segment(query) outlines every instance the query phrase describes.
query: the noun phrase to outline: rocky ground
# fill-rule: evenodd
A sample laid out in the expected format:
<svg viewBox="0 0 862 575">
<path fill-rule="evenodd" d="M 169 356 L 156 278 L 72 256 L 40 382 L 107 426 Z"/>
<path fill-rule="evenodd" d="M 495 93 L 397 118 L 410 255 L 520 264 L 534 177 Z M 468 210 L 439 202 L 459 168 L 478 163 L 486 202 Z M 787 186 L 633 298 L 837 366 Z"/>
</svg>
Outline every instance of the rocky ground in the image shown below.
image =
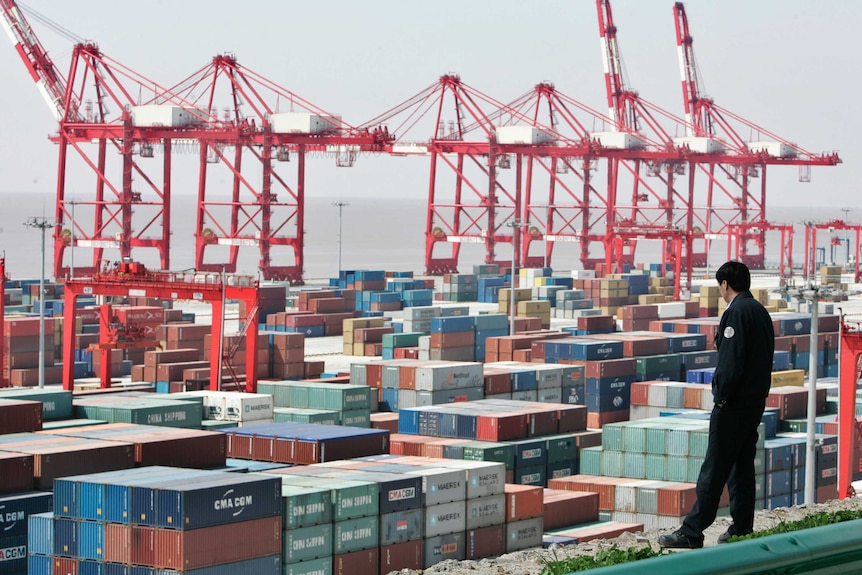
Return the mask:
<svg viewBox="0 0 862 575">
<path fill-rule="evenodd" d="M 538 575 L 543 571 L 545 561 L 559 560 L 571 556 L 595 554 L 599 550 L 609 548 L 614 545 L 624 548 L 645 546 L 649 545 L 658 551 L 658 537 L 662 534 L 673 530 L 654 530 L 640 533 L 628 533 L 614 539 L 593 541 L 576 545 L 564 546 L 554 546 L 549 549 L 536 549 L 521 551 L 504 555 L 497 558 L 474 561 L 445 561 L 423 571 L 405 570 L 394 572 L 400 575 L 428 575 L 437 574 L 460 575 Z M 811 513 L 836 511 L 846 509 L 862 509 L 862 498 L 841 499 L 811 506 L 798 506 L 756 512 L 755 530 L 767 530 L 781 522 L 798 520 Z M 720 517 L 705 533 L 705 546 L 716 546 L 718 536 L 724 532 L 730 523 L 730 517 Z"/>
</svg>

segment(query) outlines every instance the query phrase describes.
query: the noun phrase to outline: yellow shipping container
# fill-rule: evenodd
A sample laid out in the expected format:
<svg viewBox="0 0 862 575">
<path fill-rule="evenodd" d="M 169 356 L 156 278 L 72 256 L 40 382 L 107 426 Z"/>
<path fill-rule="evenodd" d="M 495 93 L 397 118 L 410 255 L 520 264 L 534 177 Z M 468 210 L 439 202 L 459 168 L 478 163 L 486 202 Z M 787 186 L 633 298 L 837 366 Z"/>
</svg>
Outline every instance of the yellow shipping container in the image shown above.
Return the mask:
<svg viewBox="0 0 862 575">
<path fill-rule="evenodd" d="M 772 373 L 771 381 L 773 386 L 803 386 L 805 383 L 805 371 L 800 369 L 777 371 Z"/>
<path fill-rule="evenodd" d="M 650 293 L 652 294 L 642 294 L 638 295 L 638 299 L 637 303 L 640 305 L 645 305 L 663 303 L 668 301 L 666 295 L 660 294 Z"/>
</svg>

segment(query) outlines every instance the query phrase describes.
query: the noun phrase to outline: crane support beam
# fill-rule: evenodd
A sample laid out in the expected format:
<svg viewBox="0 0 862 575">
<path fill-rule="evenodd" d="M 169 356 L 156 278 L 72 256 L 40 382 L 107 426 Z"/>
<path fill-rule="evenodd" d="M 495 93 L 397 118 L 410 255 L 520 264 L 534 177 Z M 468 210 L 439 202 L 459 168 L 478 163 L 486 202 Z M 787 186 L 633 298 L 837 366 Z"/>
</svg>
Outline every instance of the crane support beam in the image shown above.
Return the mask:
<svg viewBox="0 0 862 575">
<path fill-rule="evenodd" d="M 223 283 L 219 274 L 195 274 L 148 272 L 133 268 L 132 272 L 101 273 L 91 277 L 77 277 L 65 280 L 64 310 L 66 325 L 73 325 L 77 298 L 83 295 L 125 296 L 206 302 L 212 304 L 212 341 L 222 341 L 223 301 L 227 299 L 244 301 L 253 309 L 258 308 L 260 296 L 257 281 L 250 277 L 230 276 Z M 256 320 L 248 322 L 246 329 L 246 391 L 256 393 L 258 379 L 257 364 L 258 324 Z M 74 366 L 73 353 L 75 346 L 73 329 L 66 329 L 63 334 L 63 389 L 72 390 L 74 385 Z M 221 382 L 217 376 L 223 359 L 217 352 L 210 352 L 211 390 L 218 390 Z M 110 373 L 102 373 L 103 386 L 110 386 Z"/>
</svg>

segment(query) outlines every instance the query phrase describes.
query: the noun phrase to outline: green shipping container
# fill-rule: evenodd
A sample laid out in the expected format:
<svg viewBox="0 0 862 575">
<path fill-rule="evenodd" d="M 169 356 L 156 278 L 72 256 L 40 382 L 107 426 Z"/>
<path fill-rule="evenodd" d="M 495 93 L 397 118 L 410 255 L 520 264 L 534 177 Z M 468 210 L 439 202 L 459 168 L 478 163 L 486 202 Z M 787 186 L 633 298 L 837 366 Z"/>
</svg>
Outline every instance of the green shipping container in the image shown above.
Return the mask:
<svg viewBox="0 0 862 575">
<path fill-rule="evenodd" d="M 332 501 L 331 490 L 324 487 L 306 487 L 282 485 L 282 507 L 283 527 L 286 530 L 332 522 Z"/>
<path fill-rule="evenodd" d="M 681 365 L 681 359 L 679 354 L 666 354 L 662 355 L 642 356 L 637 357 L 636 369 L 638 374 L 675 373 L 679 373 Z"/>
<path fill-rule="evenodd" d="M 43 402 L 43 421 L 63 420 L 73 418 L 72 391 L 45 389 L 15 388 L 0 390 L 0 399 L 14 399 L 38 401 Z"/>
<path fill-rule="evenodd" d="M 308 409 L 288 407 L 278 407 L 274 409 L 274 422 L 279 423 L 284 422 L 311 423 L 329 425 L 338 425 L 340 417 L 338 412 L 333 410 L 328 410 Z"/>
<path fill-rule="evenodd" d="M 622 448 L 625 451 L 629 451 L 643 453 L 646 451 L 646 429 L 642 426 L 637 424 L 633 424 L 623 427 Z"/>
<path fill-rule="evenodd" d="M 406 333 L 400 333 L 384 334 L 382 337 L 382 347 L 388 348 L 414 347 L 419 345 L 418 341 L 421 336 L 426 335 L 421 332 L 408 332 Z"/>
<path fill-rule="evenodd" d="M 341 412 L 340 419 L 340 424 L 344 426 L 364 428 L 371 428 L 370 409 L 354 409 Z"/>
<path fill-rule="evenodd" d="M 546 441 L 547 459 L 549 463 L 564 461 L 574 461 L 579 459 L 577 443 L 577 438 L 575 434 L 564 434 L 544 437 Z"/>
<path fill-rule="evenodd" d="M 278 474 L 282 479 L 283 486 L 287 485 L 307 487 L 318 487 L 329 489 L 331 493 L 332 511 L 333 520 L 338 521 L 358 517 L 377 515 L 379 506 L 379 491 L 378 484 L 373 482 L 353 480 L 341 480 L 304 476 L 295 476 Z"/>
<path fill-rule="evenodd" d="M 645 457 L 645 478 L 652 480 L 667 480 L 667 456 L 663 454 L 658 454 L 648 453 Z"/>
<path fill-rule="evenodd" d="M 463 459 L 474 461 L 488 461 L 504 463 L 506 470 L 513 470 L 515 465 L 515 450 L 513 445 L 494 442 L 477 441 L 464 444 L 463 449 Z"/>
<path fill-rule="evenodd" d="M 379 517 L 374 516 L 338 521 L 334 525 L 334 542 L 333 553 L 338 554 L 376 547 L 379 543 Z"/>
<path fill-rule="evenodd" d="M 333 526 L 330 522 L 325 524 L 295 529 L 290 529 L 283 532 L 282 539 L 282 546 L 283 550 L 282 559 L 285 563 L 292 563 L 305 560 L 331 556 L 333 543 Z"/>
<path fill-rule="evenodd" d="M 603 448 L 596 446 L 582 449 L 580 455 L 580 473 L 591 475 L 601 475 L 601 460 Z"/>
<path fill-rule="evenodd" d="M 282 575 L 332 575 L 332 556 L 331 556 L 283 565 Z"/>
<path fill-rule="evenodd" d="M 623 443 L 622 439 L 624 426 L 621 424 L 613 423 L 611 424 L 607 424 L 602 427 L 602 447 L 605 449 L 618 450 L 622 449 Z"/>
<path fill-rule="evenodd" d="M 203 420 L 201 423 L 201 429 L 211 431 L 219 430 L 224 429 L 229 429 L 238 427 L 239 422 L 233 421 L 207 420 Z"/>
</svg>

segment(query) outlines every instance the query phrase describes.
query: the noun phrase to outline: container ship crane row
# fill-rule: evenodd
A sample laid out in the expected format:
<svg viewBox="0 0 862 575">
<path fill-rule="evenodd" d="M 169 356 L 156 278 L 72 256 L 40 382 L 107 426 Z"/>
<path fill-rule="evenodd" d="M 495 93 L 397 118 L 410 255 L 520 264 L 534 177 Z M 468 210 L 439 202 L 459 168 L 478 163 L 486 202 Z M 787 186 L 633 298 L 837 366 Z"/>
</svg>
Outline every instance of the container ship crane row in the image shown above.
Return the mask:
<svg viewBox="0 0 862 575">
<path fill-rule="evenodd" d="M 627 155 L 607 155 L 608 184 L 606 193 L 609 209 L 605 230 L 613 231 L 617 224 L 628 226 L 643 226 L 650 229 L 683 229 L 683 250 L 681 254 L 665 253 L 663 257 L 667 261 L 681 256 L 683 268 L 691 269 L 704 255 L 694 252 L 693 242 L 700 228 L 695 210 L 691 176 L 688 166 L 688 150 L 675 145 L 673 137 L 664 126 L 667 122 L 677 130 L 684 125 L 684 120 L 649 102 L 628 86 L 618 41 L 618 29 L 614 21 L 610 0 L 595 0 L 604 70 L 604 76 L 611 130 L 592 134 L 605 147 L 632 152 Z M 617 255 L 625 263 L 633 263 L 637 237 L 624 237 L 620 247 L 620 238 L 616 237 Z M 625 185 L 631 185 L 630 201 L 622 192 Z M 666 251 L 673 249 L 673 242 L 664 242 Z"/>
<path fill-rule="evenodd" d="M 837 166 L 841 161 L 836 153 L 814 154 L 717 105 L 714 100 L 703 95 L 693 48 L 693 40 L 683 2 L 676 2 L 673 8 L 683 99 L 686 118 L 686 136 L 674 139 L 674 145 L 691 152 L 690 175 L 693 196 L 695 176 L 705 177 L 705 203 L 698 203 L 694 208 L 699 224 L 699 232 L 708 247 L 712 237 L 737 234 L 740 228 L 731 229 L 731 225 L 750 226 L 751 233 L 736 236 L 738 257 L 752 268 L 764 268 L 765 233 L 769 228 L 757 224 L 766 221 L 766 170 L 768 166 L 798 166 L 800 182 L 810 181 L 811 166 Z M 749 142 L 741 134 L 741 130 L 757 135 Z M 787 252 L 787 246 L 782 244 L 782 253 Z M 759 186 L 754 185 L 757 178 L 761 180 Z M 695 265 L 704 265 L 704 261 L 697 261 Z M 750 241 L 755 249 L 750 253 Z"/>
<path fill-rule="evenodd" d="M 260 297 L 258 281 L 248 276 L 227 276 L 220 274 L 155 272 L 149 270 L 141 263 L 125 260 L 87 277 L 77 277 L 64 280 L 64 318 L 68 325 L 73 325 L 77 298 L 83 295 L 88 296 L 102 295 L 107 296 L 156 298 L 173 300 L 180 299 L 208 302 L 212 305 L 212 342 L 219 342 L 218 349 L 224 350 L 223 316 L 225 299 L 240 300 L 247 304 L 248 316 L 240 319 L 246 340 L 246 358 L 245 391 L 256 393 L 258 377 L 257 369 L 258 313 Z M 110 387 L 110 361 L 106 361 L 109 350 L 143 346 L 149 347 L 152 342 L 140 334 L 128 333 L 127 327 L 115 331 L 113 338 L 109 329 L 102 329 L 98 351 L 104 354 L 100 366 L 109 366 L 100 373 L 102 387 Z M 63 333 L 63 389 L 72 390 L 74 385 L 74 330 L 66 329 Z M 234 373 L 230 360 L 237 348 L 232 348 L 229 353 L 212 352 L 210 356 L 210 388 L 219 391 L 223 366 Z M 111 306 L 101 306 L 102 321 L 108 326 L 111 322 Z M 128 337 L 121 337 L 121 330 Z"/>
<path fill-rule="evenodd" d="M 501 134 L 489 115 L 505 106 L 499 102 L 466 84 L 456 74 L 448 74 L 415 95 L 373 119 L 362 126 L 386 124 L 393 126 L 400 137 L 389 148 L 390 154 L 398 156 L 415 155 L 428 156 L 430 161 L 427 210 L 425 263 L 426 273 L 434 275 L 457 272 L 461 245 L 467 243 L 483 244 L 485 250 L 484 262 L 506 265 L 497 252 L 497 244 L 512 243 L 516 254 L 518 237 L 507 228 L 507 223 L 517 221 L 520 213 L 523 174 L 520 162 L 511 162 L 510 154 L 532 144 L 500 139 Z"/>
<path fill-rule="evenodd" d="M 162 87 L 103 54 L 96 44 L 80 42 L 73 47 L 68 80 L 59 72 L 14 0 L 1 0 L 0 5 L 0 21 L 58 123 L 58 131 L 50 139 L 58 145 L 58 161 L 55 218 L 58 224 L 54 231 L 54 275 L 61 278 L 69 269 L 64 264 L 64 255 L 73 240 L 76 247 L 91 248 L 93 256 L 91 265 L 77 265 L 81 273 L 95 273 L 107 250 L 118 250 L 120 257 L 128 257 L 135 248 L 156 248 L 162 268 L 169 268 L 170 206 L 171 168 L 170 142 L 177 131 L 166 127 L 150 128 L 135 125 L 136 105 L 171 99 Z M 148 165 L 140 160 L 152 155 L 152 145 L 159 141 L 167 151 L 161 166 Z M 198 126 L 206 120 L 185 110 L 183 132 Z M 67 197 L 67 184 L 72 177 L 76 178 L 75 187 L 79 197 L 72 199 Z M 136 94 L 152 94 L 150 101 L 136 101 Z M 89 179 L 88 191 L 81 193 L 81 183 Z M 119 166 L 108 154 L 120 155 Z M 73 222 L 72 212 L 78 204 L 77 220 Z"/>
<path fill-rule="evenodd" d="M 191 147 L 198 152 L 196 262 L 200 270 L 235 272 L 238 249 L 242 246 L 256 247 L 260 252 L 259 268 L 264 278 L 302 282 L 304 208 L 306 152 L 330 153 L 342 167 L 352 165 L 359 151 L 380 151 L 392 138 L 381 130 L 358 130 L 249 70 L 242 69 L 231 55 L 220 56 L 172 88 L 164 87 L 104 55 L 94 42 L 74 45 L 68 80 L 58 71 L 14 0 L 1 0 L 2 22 L 16 49 L 58 121 L 58 132 L 50 139 L 59 146 L 54 239 L 54 275 L 62 278 L 70 269 L 63 262 L 67 247 L 90 248 L 93 255 L 91 265 L 76 265 L 79 273 L 94 274 L 106 256 L 105 250 L 118 250 L 120 259 L 129 258 L 134 250 L 149 248 L 158 250 L 160 269 L 170 269 L 171 189 L 177 183 L 173 173 L 176 156 Z M 226 169 L 231 186 L 223 199 L 208 191 L 208 174 L 217 163 Z M 271 250 L 280 245 L 293 250 L 293 265 L 273 266 Z M 289 185 L 273 165 L 295 158 L 296 173 L 295 184 Z M 213 245 L 229 246 L 227 261 L 205 261 L 204 252 Z M 250 184 L 249 169 L 243 170 L 243 150 L 252 157 L 252 168 L 262 173 L 260 189 Z M 218 82 L 228 77 L 224 117 L 219 118 Z M 67 182 L 75 177 L 77 198 L 67 198 Z M 81 194 L 79 180 L 91 177 L 91 191 Z M 303 111 L 279 114 L 279 101 Z M 110 159 L 109 152 L 120 155 L 120 166 Z M 288 199 L 279 202 L 277 192 L 284 190 Z M 153 159 L 159 151 L 162 161 Z"/>
</svg>

